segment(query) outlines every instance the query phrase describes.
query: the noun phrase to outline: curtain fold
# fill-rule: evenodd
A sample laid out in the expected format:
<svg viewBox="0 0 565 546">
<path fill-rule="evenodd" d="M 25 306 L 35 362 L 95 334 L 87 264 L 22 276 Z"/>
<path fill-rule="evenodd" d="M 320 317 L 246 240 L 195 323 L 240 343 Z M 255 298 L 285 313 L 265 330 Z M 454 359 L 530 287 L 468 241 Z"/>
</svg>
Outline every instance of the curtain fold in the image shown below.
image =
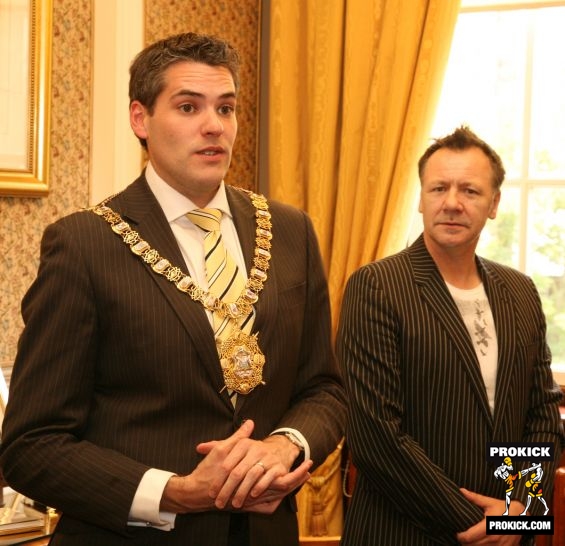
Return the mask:
<svg viewBox="0 0 565 546">
<path fill-rule="evenodd" d="M 306 210 L 312 218 L 317 232 L 328 277 L 335 330 L 344 287 L 349 275 L 362 264 L 393 253 L 405 246 L 418 192 L 416 163 L 428 140 L 461 0 L 307 0 L 271 0 L 270 25 L 269 136 L 269 196 Z"/>
</svg>

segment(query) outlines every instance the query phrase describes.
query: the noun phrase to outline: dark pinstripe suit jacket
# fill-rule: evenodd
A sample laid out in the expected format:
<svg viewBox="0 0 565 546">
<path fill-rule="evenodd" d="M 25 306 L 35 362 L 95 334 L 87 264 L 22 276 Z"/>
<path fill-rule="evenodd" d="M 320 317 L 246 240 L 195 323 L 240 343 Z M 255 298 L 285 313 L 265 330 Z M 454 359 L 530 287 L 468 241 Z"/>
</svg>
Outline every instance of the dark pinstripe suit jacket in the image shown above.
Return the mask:
<svg viewBox="0 0 565 546">
<path fill-rule="evenodd" d="M 495 410 L 491 415 L 479 366 L 471 340 L 458 310 L 421 237 L 411 247 L 394 256 L 365 266 L 352 275 L 346 288 L 338 337 L 338 358 L 343 366 L 350 411 L 346 438 L 359 474 L 344 532 L 343 544 L 347 546 L 452 544 L 456 534 L 483 519 L 482 510 L 466 501 L 459 491 L 461 487 L 504 500 L 506 484 L 494 478 L 495 466 L 486 462 L 486 442 L 560 442 L 558 403 L 561 394 L 551 377 L 549 352 L 545 340 L 545 321 L 537 292 L 531 280 L 521 273 L 479 257 L 477 262 L 494 317 L 499 347 Z M 548 496 L 554 469 L 547 464 L 544 473 L 544 491 Z M 523 485 L 514 495 L 524 501 Z M 538 511 L 540 503 L 534 502 L 530 509 Z"/>
<path fill-rule="evenodd" d="M 315 464 L 320 464 L 339 442 L 345 421 L 345 400 L 331 348 L 329 309 L 325 278 L 311 222 L 303 212 L 278 203 L 271 203 L 273 244 L 269 278 L 259 299 L 254 327 L 266 358 L 263 385 L 239 399 L 235 412 L 225 392 L 213 335 L 203 308 L 135 256 L 102 218 L 83 210 L 50 225 L 43 237 L 39 274 L 22 303 L 25 324 L 11 382 L 10 400 L 4 422 L 1 464 L 8 483 L 24 494 L 63 511 L 54 545 L 225 545 L 229 520 L 227 513 L 216 512 L 179 516 L 172 532 L 126 527 L 131 502 L 142 475 L 150 466 L 184 474 L 191 472 L 200 460 L 194 449 L 198 442 L 228 437 L 246 417 L 255 420 L 254 438 L 263 438 L 279 426 L 295 427 L 309 440 Z M 184 261 L 166 219 L 143 176 L 108 203 L 163 256 L 179 267 Z M 253 546 L 298 544 L 293 499 L 287 499 L 273 516 L 250 516 Z M 228 198 L 248 268 L 252 261 L 255 236 L 254 209 L 245 193 L 227 186 Z"/>
</svg>

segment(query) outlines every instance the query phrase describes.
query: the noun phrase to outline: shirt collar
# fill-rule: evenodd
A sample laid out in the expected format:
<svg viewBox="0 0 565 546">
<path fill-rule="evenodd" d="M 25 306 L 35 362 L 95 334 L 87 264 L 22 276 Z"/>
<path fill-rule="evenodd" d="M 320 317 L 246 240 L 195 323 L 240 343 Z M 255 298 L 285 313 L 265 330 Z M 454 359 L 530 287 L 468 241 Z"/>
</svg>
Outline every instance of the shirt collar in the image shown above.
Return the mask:
<svg viewBox="0 0 565 546">
<path fill-rule="evenodd" d="M 148 161 L 145 174 L 146 179 L 150 188 L 160 205 L 169 223 L 176 220 L 192 210 L 199 208 L 191 200 L 180 193 L 163 180 L 156 172 L 150 162 Z M 205 206 L 208 208 L 215 208 L 220 210 L 231 218 L 232 217 L 227 198 L 224 181 L 222 180 L 217 192 L 210 202 Z"/>
</svg>

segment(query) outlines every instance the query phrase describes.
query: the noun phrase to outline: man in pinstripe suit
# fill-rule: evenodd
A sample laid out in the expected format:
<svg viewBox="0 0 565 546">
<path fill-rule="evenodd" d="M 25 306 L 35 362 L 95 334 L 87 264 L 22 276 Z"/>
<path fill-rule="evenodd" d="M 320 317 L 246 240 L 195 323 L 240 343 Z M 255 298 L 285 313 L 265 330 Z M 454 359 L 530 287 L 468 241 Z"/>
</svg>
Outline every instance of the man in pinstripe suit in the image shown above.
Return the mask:
<svg viewBox="0 0 565 546">
<path fill-rule="evenodd" d="M 338 337 L 338 355 L 344 370 L 349 406 L 347 437 L 358 476 L 344 531 L 343 546 L 389 545 L 476 544 L 516 544 L 521 536 L 486 536 L 485 516 L 501 516 L 505 510 L 505 483 L 493 476 L 495 465 L 486 462 L 486 442 L 552 442 L 556 448 L 556 462 L 547 466 L 546 477 L 553 476 L 563 439 L 558 408 L 562 393 L 552 379 L 549 349 L 545 340 L 546 326 L 538 294 L 531 280 L 519 272 L 475 255 L 476 244 L 487 219 L 496 217 L 505 170 L 497 153 L 465 126 L 434 142 L 419 160 L 421 191 L 419 209 L 423 216 L 424 232 L 415 243 L 401 253 L 361 267 L 349 280 L 344 297 Z M 525 489 L 511 499 L 510 515 L 519 515 L 525 508 Z"/>
<path fill-rule="evenodd" d="M 5 478 L 16 490 L 63 512 L 51 544 L 77 546 L 141 545 L 146 546 L 288 546 L 299 544 L 294 491 L 308 479 L 310 468 L 323 462 L 342 437 L 345 418 L 344 395 L 331 346 L 329 306 L 326 281 L 311 221 L 303 212 L 223 184 L 237 130 L 238 56 L 229 44 L 215 38 L 189 33 L 162 40 L 140 52 L 131 67 L 130 118 L 132 129 L 147 150 L 150 163 L 137 181 L 102 206 L 70 215 L 47 228 L 43 238 L 39 273 L 22 304 L 25 327 L 20 341 L 3 430 L 1 463 Z M 234 263 L 231 283 L 244 272 L 248 280 L 237 299 L 225 301 L 213 293 L 206 272 L 202 232 L 186 215 L 198 207 L 221 211 L 220 236 Z M 230 328 L 215 335 L 211 325 L 217 312 Z"/>
</svg>

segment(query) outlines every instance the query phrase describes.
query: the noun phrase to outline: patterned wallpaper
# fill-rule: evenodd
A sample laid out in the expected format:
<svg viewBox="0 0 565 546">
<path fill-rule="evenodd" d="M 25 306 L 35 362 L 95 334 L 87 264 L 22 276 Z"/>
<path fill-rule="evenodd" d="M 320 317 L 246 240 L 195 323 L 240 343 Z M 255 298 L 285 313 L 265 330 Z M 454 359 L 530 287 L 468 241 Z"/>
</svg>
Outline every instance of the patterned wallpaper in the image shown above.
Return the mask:
<svg viewBox="0 0 565 546">
<path fill-rule="evenodd" d="M 25 292 L 34 278 L 38 267 L 40 239 L 44 228 L 54 220 L 88 204 L 88 193 L 91 100 L 91 0 L 53 0 L 52 80 L 51 97 L 51 134 L 49 196 L 42 198 L 18 198 L 0 197 L 0 363 L 9 379 L 22 322 L 20 314 L 20 302 Z"/>
<path fill-rule="evenodd" d="M 148 44 L 169 35 L 189 31 L 217 35 L 227 40 L 239 51 L 241 59 L 240 77 L 241 85 L 237 108 L 238 134 L 234 148 L 232 163 L 225 180 L 237 186 L 256 189 L 255 181 L 257 158 L 259 34 L 260 22 L 260 0 L 145 0 L 146 12 L 146 40 Z"/>
<path fill-rule="evenodd" d="M 53 0 L 52 76 L 51 107 L 50 194 L 40 199 L 0 197 L 0 364 L 8 381 L 16 352 L 17 340 L 23 324 L 20 314 L 20 301 L 36 275 L 39 258 L 39 244 L 44 227 L 56 219 L 88 204 L 89 162 L 91 119 L 92 0 Z M 147 43 L 174 33 L 190 30 L 220 35 L 228 40 L 240 51 L 242 58 L 241 78 L 242 82 L 241 95 L 238 105 L 239 133 L 228 180 L 232 183 L 250 188 L 255 187 L 257 108 L 259 0 L 145 0 L 146 12 L 146 37 Z"/>
</svg>

